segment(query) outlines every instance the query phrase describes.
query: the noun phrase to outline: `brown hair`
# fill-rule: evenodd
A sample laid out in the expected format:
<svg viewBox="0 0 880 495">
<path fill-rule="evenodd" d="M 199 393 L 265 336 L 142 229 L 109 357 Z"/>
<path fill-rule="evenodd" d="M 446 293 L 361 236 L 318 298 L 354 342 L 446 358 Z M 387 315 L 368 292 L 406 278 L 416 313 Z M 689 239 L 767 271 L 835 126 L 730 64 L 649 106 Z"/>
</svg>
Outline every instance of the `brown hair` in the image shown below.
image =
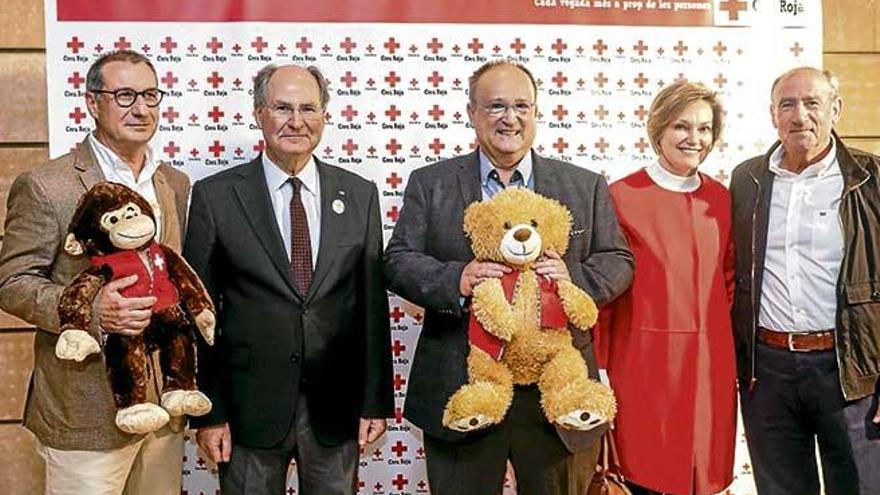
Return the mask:
<svg viewBox="0 0 880 495">
<path fill-rule="evenodd" d="M 88 70 L 86 80 L 86 87 L 87 91 L 94 91 L 104 89 L 104 83 L 102 75 L 102 70 L 104 66 L 112 62 L 123 61 L 133 64 L 138 64 L 142 63 L 147 65 L 158 81 L 157 74 L 155 68 L 150 60 L 140 53 L 132 50 L 118 50 L 105 53 L 95 60 Z"/>
<path fill-rule="evenodd" d="M 657 95 L 652 102 L 647 123 L 648 136 L 655 153 L 660 153 L 659 142 L 666 128 L 691 104 L 697 101 L 706 101 L 710 106 L 713 112 L 712 127 L 712 136 L 713 140 L 710 151 L 720 137 L 723 124 L 723 109 L 716 92 L 710 90 L 704 84 L 697 82 L 679 81 L 664 87 Z"/>
</svg>

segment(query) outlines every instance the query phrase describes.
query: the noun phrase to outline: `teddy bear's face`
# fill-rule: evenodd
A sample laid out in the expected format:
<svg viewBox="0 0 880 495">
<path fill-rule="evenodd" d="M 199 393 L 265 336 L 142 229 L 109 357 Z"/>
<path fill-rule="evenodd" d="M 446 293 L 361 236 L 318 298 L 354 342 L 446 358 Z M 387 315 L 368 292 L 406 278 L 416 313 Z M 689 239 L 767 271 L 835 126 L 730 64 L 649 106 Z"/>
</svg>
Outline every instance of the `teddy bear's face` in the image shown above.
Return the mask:
<svg viewBox="0 0 880 495">
<path fill-rule="evenodd" d="M 464 228 L 469 238 L 476 258 L 482 261 L 493 261 L 523 268 L 528 267 L 540 257 L 546 250 L 551 249 L 562 255 L 566 252 L 572 220 L 568 209 L 558 202 L 522 188 L 507 188 L 488 200 L 474 203 L 468 207 L 465 213 Z"/>
</svg>

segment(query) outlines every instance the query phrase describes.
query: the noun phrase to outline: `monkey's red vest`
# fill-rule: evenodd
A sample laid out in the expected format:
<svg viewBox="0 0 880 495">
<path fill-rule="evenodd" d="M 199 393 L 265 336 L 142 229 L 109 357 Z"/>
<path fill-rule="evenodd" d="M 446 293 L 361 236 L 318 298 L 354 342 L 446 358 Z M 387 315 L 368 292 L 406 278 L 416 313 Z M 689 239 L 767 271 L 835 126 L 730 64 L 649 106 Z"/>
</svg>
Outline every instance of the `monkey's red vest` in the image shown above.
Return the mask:
<svg viewBox="0 0 880 495">
<path fill-rule="evenodd" d="M 152 308 L 154 312 L 179 302 L 177 290 L 169 278 L 167 270 L 167 260 L 161 248 L 157 242 L 152 240 L 147 250 L 147 258 L 152 271 L 152 276 L 137 251 L 133 250 L 122 251 L 104 256 L 94 256 L 90 258 L 92 266 L 108 265 L 112 271 L 112 280 L 120 279 L 133 274 L 138 276 L 136 283 L 120 291 L 124 297 L 139 297 L 154 296 L 158 299 Z"/>
<path fill-rule="evenodd" d="M 558 285 L 556 281 L 543 276 L 537 275 L 540 295 L 539 306 L 541 328 L 567 328 L 568 320 L 558 294 Z M 468 328 L 468 337 L 471 344 L 484 351 L 496 360 L 500 360 L 504 351 L 505 341 L 487 332 L 471 311 Z M 521 272 L 515 270 L 501 276 L 501 281 L 505 296 L 508 302 L 512 301 L 516 284 Z"/>
</svg>

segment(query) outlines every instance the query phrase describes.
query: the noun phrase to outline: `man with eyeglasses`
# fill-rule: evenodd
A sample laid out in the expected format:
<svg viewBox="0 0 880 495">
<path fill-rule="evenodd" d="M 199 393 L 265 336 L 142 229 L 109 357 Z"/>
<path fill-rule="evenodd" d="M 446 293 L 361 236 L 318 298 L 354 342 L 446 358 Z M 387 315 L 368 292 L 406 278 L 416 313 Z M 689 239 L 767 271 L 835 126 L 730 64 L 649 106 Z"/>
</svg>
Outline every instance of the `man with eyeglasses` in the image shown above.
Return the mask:
<svg viewBox="0 0 880 495">
<path fill-rule="evenodd" d="M 96 60 L 87 73 L 85 100 L 89 112 L 95 122 L 95 129 L 73 151 L 18 177 L 11 186 L 0 263 L 0 308 L 36 326 L 34 364 L 23 424 L 37 436 L 39 451 L 46 464 L 46 494 L 179 494 L 181 483 L 184 417 L 172 418 L 170 424 L 149 435 L 131 435 L 117 428 L 114 421 L 116 410 L 102 355 L 96 354 L 79 363 L 56 359 L 55 350 L 59 330 L 58 305 L 63 288 L 90 264 L 86 256 L 74 257 L 64 252 L 64 238 L 79 198 L 93 185 L 105 180 L 124 184 L 140 192 L 152 205 L 157 217 L 157 233 L 164 244 L 180 251 L 190 185 L 186 175 L 157 160 L 148 143 L 156 131 L 162 95 L 152 63 L 140 53 L 125 50 L 107 53 Z M 102 334 L 138 335 L 148 324 L 155 297 L 125 298 L 118 292 L 136 282 L 136 275 L 108 283 L 97 296 L 93 309 L 96 325 L 90 330 L 100 342 Z M 148 364 L 148 400 L 160 403 L 163 384 L 155 354 Z"/>
<path fill-rule="evenodd" d="M 507 459 L 511 460 L 516 473 L 518 494 L 582 494 L 594 470 L 602 428 L 581 433 L 548 423 L 541 409 L 536 386 L 517 387 L 507 417 L 497 426 L 466 432 L 467 426 L 455 430 L 442 426 L 443 410 L 451 394 L 466 382 L 468 300 L 476 283 L 489 277 L 500 277 L 508 270 L 504 265 L 476 261 L 462 230 L 464 209 L 472 202 L 487 198 L 507 187 L 525 187 L 562 202 L 571 212 L 574 220 L 569 251 L 563 256 L 548 250 L 536 265 L 537 273 L 559 280 L 570 280 L 588 292 L 600 305 L 613 299 L 631 284 L 633 259 L 617 223 L 604 178 L 585 169 L 537 155 L 532 149 L 536 131 L 536 83 L 525 66 L 500 60 L 482 65 L 469 79 L 468 114 L 480 147 L 472 153 L 415 170 L 409 177 L 402 210 L 385 253 L 385 273 L 392 291 L 425 308 L 426 313 L 409 380 L 404 416 L 423 430 L 430 487 L 434 495 L 483 495 L 501 492 Z M 574 345 L 581 350 L 595 379 L 597 372 L 589 334 L 573 331 Z"/>
<path fill-rule="evenodd" d="M 327 118 L 328 83 L 316 67 L 268 66 L 260 70 L 254 79 L 253 112 L 265 142 L 265 152 L 247 163 L 195 183 L 184 254 L 201 277 L 219 308 L 216 346 L 200 350 L 199 385 L 215 404 L 210 414 L 192 420 L 200 447 L 219 465 L 221 490 L 225 494 L 284 494 L 290 459 L 296 459 L 300 495 L 354 495 L 359 449 L 381 436 L 394 409 L 388 303 L 381 272 L 382 233 L 377 186 L 353 173 L 317 160 L 312 153 L 320 143 Z"/>
</svg>

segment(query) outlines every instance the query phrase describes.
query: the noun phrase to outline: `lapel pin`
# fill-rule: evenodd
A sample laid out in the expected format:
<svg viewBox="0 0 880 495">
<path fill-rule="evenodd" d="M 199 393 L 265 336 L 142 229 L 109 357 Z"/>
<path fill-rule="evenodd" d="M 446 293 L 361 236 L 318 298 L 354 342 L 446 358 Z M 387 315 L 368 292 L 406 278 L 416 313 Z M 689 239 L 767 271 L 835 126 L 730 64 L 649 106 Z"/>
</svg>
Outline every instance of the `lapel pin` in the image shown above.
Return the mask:
<svg viewBox="0 0 880 495">
<path fill-rule="evenodd" d="M 339 190 L 338 193 L 338 195 L 343 196 L 347 195 L 345 190 Z"/>
<path fill-rule="evenodd" d="M 342 214 L 345 210 L 345 206 L 344 202 L 340 199 L 335 199 L 332 203 L 331 207 L 333 211 L 337 214 Z"/>
</svg>

